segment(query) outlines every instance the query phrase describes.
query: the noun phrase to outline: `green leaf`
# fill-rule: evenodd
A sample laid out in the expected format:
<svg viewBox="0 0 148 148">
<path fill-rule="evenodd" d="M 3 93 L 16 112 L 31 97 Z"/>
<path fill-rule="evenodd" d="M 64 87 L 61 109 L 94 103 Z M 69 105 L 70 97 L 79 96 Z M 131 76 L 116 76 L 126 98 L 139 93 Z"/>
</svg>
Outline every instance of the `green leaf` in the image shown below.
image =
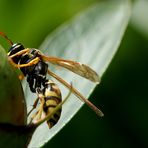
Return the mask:
<svg viewBox="0 0 148 148">
<path fill-rule="evenodd" d="M 33 133 L 34 132 L 29 133 L 32 129 L 27 132 L 26 133 L 26 129 L 27 113 L 26 106 L 23 91 L 22 86 L 16 74 L 15 69 L 12 68 L 11 64 L 9 64 L 7 56 L 5 51 L 0 45 L 0 140 L 0 147 L 12 147 L 13 144 L 13 147 L 24 147 L 24 146 L 29 139 L 29 135 Z M 21 132 L 25 129 L 25 132 Z"/>
<path fill-rule="evenodd" d="M 131 20 L 131 25 L 135 28 L 141 33 L 148 38 L 148 18 L 147 20 L 148 12 L 148 1 L 142 0 L 140 1 L 135 1 L 135 6 L 134 4 Z"/>
<path fill-rule="evenodd" d="M 62 26 L 46 38 L 44 42 L 40 48 L 45 54 L 51 56 L 55 56 L 80 62 L 88 65 L 94 69 L 101 77 L 107 68 L 117 50 L 122 38 L 128 23 L 131 9 L 129 0 L 115 0 L 111 1 L 105 1 L 99 2 L 95 4 L 90 7 L 85 11 L 81 13 L 72 20 L 68 22 Z M 80 100 L 73 95 L 71 95 L 68 100 L 63 106 L 62 114 L 60 120 L 53 128 L 49 130 L 46 123 L 41 125 L 35 132 L 29 145 L 29 147 L 37 147 L 42 146 L 52 138 L 56 133 L 60 131 L 69 120 L 73 117 L 83 104 Z M 69 83 L 72 82 L 73 86 L 79 90 L 87 99 L 91 93 L 96 85 L 83 78 L 76 75 L 68 71 L 62 69 L 57 69 L 50 64 L 49 63 L 49 68 Z M 27 100 L 28 110 L 30 109 L 30 105 L 32 105 L 34 96 L 30 91 L 28 85 L 24 83 L 24 88 Z M 68 94 L 68 90 L 64 88 L 61 84 L 55 81 L 59 86 L 61 90 L 63 98 Z"/>
<path fill-rule="evenodd" d="M 27 111 L 26 110 L 26 106 L 23 91 L 22 86 L 17 76 L 14 68 L 12 68 L 11 64 L 8 63 L 7 56 L 5 50 L 0 46 L 0 85 L 0 123 L 10 123 L 14 125 L 22 125 L 26 124 L 26 115 Z"/>
</svg>

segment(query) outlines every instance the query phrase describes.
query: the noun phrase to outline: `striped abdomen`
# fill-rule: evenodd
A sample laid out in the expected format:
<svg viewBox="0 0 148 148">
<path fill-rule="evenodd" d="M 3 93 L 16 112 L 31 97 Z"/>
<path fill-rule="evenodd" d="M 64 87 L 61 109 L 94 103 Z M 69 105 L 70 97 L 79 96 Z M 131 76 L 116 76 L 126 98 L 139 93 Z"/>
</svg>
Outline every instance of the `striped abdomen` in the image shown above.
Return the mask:
<svg viewBox="0 0 148 148">
<path fill-rule="evenodd" d="M 45 82 L 45 85 L 43 93 L 44 93 L 45 101 L 44 108 L 43 108 L 45 115 L 47 115 L 51 113 L 55 108 L 62 100 L 61 97 L 61 93 L 59 88 L 58 87 L 53 81 L 49 80 Z M 47 121 L 47 123 L 49 127 L 50 128 L 54 126 L 58 121 L 60 117 L 61 113 L 61 107 L 52 117 L 52 118 Z"/>
</svg>

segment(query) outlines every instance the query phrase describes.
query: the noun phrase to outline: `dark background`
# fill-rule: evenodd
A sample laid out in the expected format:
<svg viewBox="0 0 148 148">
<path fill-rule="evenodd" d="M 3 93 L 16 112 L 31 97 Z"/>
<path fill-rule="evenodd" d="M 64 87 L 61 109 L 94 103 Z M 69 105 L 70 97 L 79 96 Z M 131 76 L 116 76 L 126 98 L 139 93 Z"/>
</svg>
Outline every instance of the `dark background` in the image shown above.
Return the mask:
<svg viewBox="0 0 148 148">
<path fill-rule="evenodd" d="M 64 129 L 53 138 L 45 147 L 50 147 L 54 148 L 61 147 L 81 147 L 106 148 L 110 147 L 119 148 L 132 148 L 139 147 L 141 148 L 148 147 L 148 114 L 148 95 L 147 91 L 148 85 L 148 72 L 147 68 L 148 62 L 148 38 L 147 38 L 130 24 L 129 25 L 125 34 L 122 42 L 118 51 L 105 74 L 103 75 L 101 84 L 97 88 L 92 95 L 90 99 L 94 104 L 101 107 L 105 115 L 102 119 L 99 118 L 85 105 L 76 115 L 64 128 Z M 63 0 L 59 1 L 47 0 L 42 1 L 36 0 L 0 0 L 0 30 L 8 34 L 9 38 L 17 42 L 22 42 L 27 47 L 38 47 L 49 33 L 61 24 L 82 10 L 86 8 L 96 0 Z M 0 41 L 4 47 L 7 47 L 6 42 L 1 38 Z"/>
</svg>

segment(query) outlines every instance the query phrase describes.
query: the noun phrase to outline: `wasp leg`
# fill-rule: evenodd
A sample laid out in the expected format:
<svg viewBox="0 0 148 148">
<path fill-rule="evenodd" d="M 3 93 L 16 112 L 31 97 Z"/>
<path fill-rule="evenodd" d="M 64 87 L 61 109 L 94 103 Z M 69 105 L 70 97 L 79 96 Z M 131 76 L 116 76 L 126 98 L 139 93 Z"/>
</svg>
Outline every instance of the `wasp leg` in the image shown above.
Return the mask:
<svg viewBox="0 0 148 148">
<path fill-rule="evenodd" d="M 38 114 L 37 112 L 36 117 L 38 117 L 37 120 L 40 120 L 41 118 L 41 116 L 43 112 L 43 108 L 45 101 L 44 96 L 41 90 L 37 88 L 36 91 L 37 96 L 38 94 L 38 98 L 40 101 L 40 105 L 38 110 Z"/>
<path fill-rule="evenodd" d="M 44 97 L 42 94 L 39 94 L 39 97 L 41 104 L 40 104 L 37 116 L 38 116 L 38 120 L 42 119 L 41 118 L 41 116 L 43 112 L 43 107 L 45 102 Z"/>
<path fill-rule="evenodd" d="M 44 97 L 43 94 L 40 93 L 37 93 L 38 94 L 38 98 L 37 98 L 38 100 L 35 101 L 35 103 L 40 99 L 40 102 L 41 102 L 40 106 L 39 107 L 38 111 L 34 114 L 31 116 L 30 125 L 34 119 L 37 118 L 37 121 L 39 121 L 41 119 L 41 116 L 43 112 L 43 107 L 45 102 L 44 100 Z M 32 110 L 28 114 L 30 114 L 31 112 L 34 108 L 32 108 Z M 37 105 L 35 104 L 35 105 Z M 36 107 L 36 106 L 35 107 Z"/>
<path fill-rule="evenodd" d="M 18 64 L 14 63 L 12 59 L 9 57 L 8 58 L 9 61 L 14 67 L 19 68 L 31 66 L 38 63 L 40 61 L 39 57 L 37 57 L 29 62 L 30 63 L 24 64 Z"/>
<path fill-rule="evenodd" d="M 28 124 L 31 124 L 34 119 L 35 119 L 37 115 L 39 110 L 36 112 L 36 113 L 31 116 L 30 123 Z"/>
<path fill-rule="evenodd" d="M 101 117 L 104 116 L 103 112 L 99 109 L 93 104 L 82 95 L 78 90 L 73 87 L 72 86 L 72 91 L 77 97 L 88 105 L 97 115 Z M 50 75 L 60 82 L 69 89 L 71 89 L 70 83 L 69 85 L 65 80 L 64 80 L 60 77 L 54 73 L 52 71 L 48 70 L 48 74 Z"/>
<path fill-rule="evenodd" d="M 29 116 L 31 112 L 35 109 L 38 103 L 39 99 L 38 97 L 34 102 L 34 103 L 31 110 L 28 112 L 27 116 Z"/>
<path fill-rule="evenodd" d="M 20 55 L 29 53 L 30 49 L 28 48 L 25 49 L 20 51 L 10 56 L 9 56 L 10 52 L 7 54 L 10 58 L 13 58 Z"/>
<path fill-rule="evenodd" d="M 66 101 L 68 99 L 72 92 L 72 84 L 69 86 L 71 87 L 69 92 L 62 102 L 58 104 L 52 112 L 48 114 L 42 119 L 38 120 L 35 124 L 35 126 L 39 126 L 40 125 L 44 122 L 49 120 L 62 106 Z"/>
<path fill-rule="evenodd" d="M 6 39 L 10 45 L 13 45 L 13 42 L 2 32 L 0 32 L 0 35 Z"/>
<path fill-rule="evenodd" d="M 21 74 L 19 75 L 18 76 L 19 80 L 21 80 L 21 81 L 26 77 L 22 74 Z"/>
</svg>

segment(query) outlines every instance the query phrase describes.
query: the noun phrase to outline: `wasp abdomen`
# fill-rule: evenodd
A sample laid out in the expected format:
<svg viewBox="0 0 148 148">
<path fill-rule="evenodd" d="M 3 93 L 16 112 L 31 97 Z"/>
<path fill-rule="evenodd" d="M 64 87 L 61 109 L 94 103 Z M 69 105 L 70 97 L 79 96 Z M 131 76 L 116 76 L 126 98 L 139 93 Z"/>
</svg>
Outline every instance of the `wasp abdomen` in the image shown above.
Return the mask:
<svg viewBox="0 0 148 148">
<path fill-rule="evenodd" d="M 62 101 L 61 97 L 61 93 L 60 90 L 56 84 L 50 80 L 49 80 L 45 82 L 44 92 L 45 102 L 44 107 L 43 109 L 46 115 L 50 114 L 53 110 L 54 112 L 55 107 Z M 54 126 L 58 121 L 60 117 L 61 113 L 61 107 L 52 117 L 52 118 L 47 121 L 47 123 L 49 127 L 50 128 Z"/>
</svg>

